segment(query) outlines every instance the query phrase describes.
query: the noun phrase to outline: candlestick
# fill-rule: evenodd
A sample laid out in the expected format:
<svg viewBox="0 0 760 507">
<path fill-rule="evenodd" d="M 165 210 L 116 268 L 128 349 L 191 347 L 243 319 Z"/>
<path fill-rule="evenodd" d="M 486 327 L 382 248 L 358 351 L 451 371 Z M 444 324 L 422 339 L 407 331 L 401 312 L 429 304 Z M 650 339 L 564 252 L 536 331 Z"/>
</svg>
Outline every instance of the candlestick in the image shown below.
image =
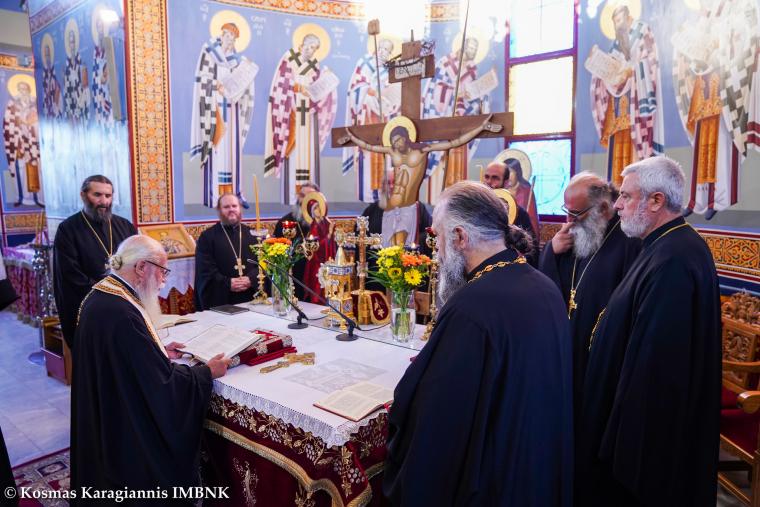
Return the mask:
<svg viewBox="0 0 760 507">
<path fill-rule="evenodd" d="M 254 186 L 255 202 L 256 224 L 256 230 L 260 229 L 260 218 L 259 195 L 259 191 L 257 177 L 258 176 L 254 175 Z"/>
</svg>

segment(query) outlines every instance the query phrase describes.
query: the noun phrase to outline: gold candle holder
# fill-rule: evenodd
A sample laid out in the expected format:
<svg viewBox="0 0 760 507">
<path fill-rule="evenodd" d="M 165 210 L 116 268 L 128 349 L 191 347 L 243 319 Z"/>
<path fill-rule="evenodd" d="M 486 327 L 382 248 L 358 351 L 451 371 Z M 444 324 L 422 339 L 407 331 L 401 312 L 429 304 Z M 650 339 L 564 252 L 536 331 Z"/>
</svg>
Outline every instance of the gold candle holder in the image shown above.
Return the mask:
<svg viewBox="0 0 760 507">
<path fill-rule="evenodd" d="M 430 337 L 436 322 L 437 310 L 436 301 L 437 283 L 439 262 L 438 260 L 437 237 L 430 229 L 427 232 L 426 245 L 432 250 L 432 256 L 430 270 L 430 319 L 421 338 L 422 341 L 427 341 Z"/>
<path fill-rule="evenodd" d="M 258 229 L 250 232 L 256 239 L 257 244 L 253 247 L 256 253 L 258 265 L 258 276 L 257 274 L 258 287 L 257 291 L 254 295 L 251 303 L 261 305 L 270 305 L 269 295 L 267 293 L 265 289 L 265 283 L 266 277 L 264 273 L 264 269 L 261 266 L 261 262 L 263 255 L 263 242 L 268 232 L 264 229 Z"/>
</svg>

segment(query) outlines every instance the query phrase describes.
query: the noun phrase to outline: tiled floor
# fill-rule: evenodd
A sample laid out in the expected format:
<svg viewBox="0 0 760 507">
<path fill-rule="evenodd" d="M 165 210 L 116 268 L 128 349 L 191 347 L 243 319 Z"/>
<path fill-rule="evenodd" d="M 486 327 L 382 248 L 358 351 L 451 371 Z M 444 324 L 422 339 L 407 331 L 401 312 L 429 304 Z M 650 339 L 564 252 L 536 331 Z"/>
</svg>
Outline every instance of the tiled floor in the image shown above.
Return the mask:
<svg viewBox="0 0 760 507">
<path fill-rule="evenodd" d="M 56 451 L 69 446 L 70 414 L 70 387 L 46 376 L 45 366 L 38 366 L 28 362 L 27 357 L 39 347 L 38 330 L 22 323 L 11 312 L 3 311 L 0 315 L 0 424 L 13 466 Z M 719 488 L 717 507 L 737 507 L 743 504 Z"/>
<path fill-rule="evenodd" d="M 54 379 L 47 377 L 45 367 L 30 363 L 26 357 L 39 349 L 39 337 L 38 330 L 17 320 L 16 315 L 8 311 L 1 311 L 0 316 L 0 425 L 13 466 L 56 451 L 69 446 L 70 414 L 70 388 Z"/>
</svg>

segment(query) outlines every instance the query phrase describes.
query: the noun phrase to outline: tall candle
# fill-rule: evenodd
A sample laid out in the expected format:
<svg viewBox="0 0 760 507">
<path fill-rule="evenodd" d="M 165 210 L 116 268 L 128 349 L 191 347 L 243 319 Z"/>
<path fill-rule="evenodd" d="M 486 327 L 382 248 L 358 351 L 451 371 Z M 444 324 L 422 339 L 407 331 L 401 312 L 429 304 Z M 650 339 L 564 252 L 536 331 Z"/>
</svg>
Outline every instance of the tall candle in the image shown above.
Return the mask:
<svg viewBox="0 0 760 507">
<path fill-rule="evenodd" d="M 259 193 L 257 177 L 258 176 L 254 175 L 254 185 L 255 203 L 256 223 L 256 227 L 257 233 L 260 229 L 260 218 L 259 197 Z"/>
</svg>

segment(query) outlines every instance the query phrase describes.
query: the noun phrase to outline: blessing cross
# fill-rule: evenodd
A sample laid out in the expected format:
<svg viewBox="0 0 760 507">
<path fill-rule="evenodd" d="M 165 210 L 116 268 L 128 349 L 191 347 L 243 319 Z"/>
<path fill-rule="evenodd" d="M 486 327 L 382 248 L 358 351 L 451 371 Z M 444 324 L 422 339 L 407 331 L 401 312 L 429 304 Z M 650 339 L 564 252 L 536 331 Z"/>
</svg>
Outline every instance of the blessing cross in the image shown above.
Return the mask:
<svg viewBox="0 0 760 507">
<path fill-rule="evenodd" d="M 416 130 L 416 142 L 450 140 L 456 139 L 479 125 L 487 119 L 489 115 L 479 115 L 425 119 L 420 119 L 421 97 L 421 79 L 433 77 L 435 68 L 434 54 L 422 55 L 423 41 L 412 41 L 403 43 L 400 59 L 389 68 L 389 83 L 400 82 L 402 87 L 400 111 L 402 115 L 412 120 Z M 359 126 L 351 126 L 351 131 L 356 137 L 370 145 L 382 145 L 385 122 Z M 513 112 L 493 113 L 490 122 L 504 127 L 498 132 L 483 130 L 475 137 L 480 138 L 506 137 L 512 135 L 513 121 Z M 346 127 L 332 128 L 331 136 L 333 148 L 355 146 L 352 141 L 345 142 Z"/>
<path fill-rule="evenodd" d="M 366 251 L 367 247 L 374 248 L 379 248 L 382 243 L 382 237 L 378 234 L 367 234 L 369 225 L 368 221 L 368 217 L 361 216 L 357 218 L 358 234 L 340 232 L 336 234 L 336 239 L 339 243 L 347 245 L 354 245 L 358 247 L 359 258 L 357 264 L 357 272 L 359 280 L 359 285 L 358 290 L 361 292 L 365 290 L 365 280 L 367 273 Z"/>
<path fill-rule="evenodd" d="M 309 352 L 304 354 L 290 353 L 286 353 L 283 357 L 284 360 L 280 361 L 273 365 L 259 369 L 261 373 L 268 373 L 281 368 L 286 368 L 295 363 L 299 363 L 307 365 L 311 365 L 315 364 L 315 352 Z"/>
<path fill-rule="evenodd" d="M 241 257 L 237 257 L 236 260 L 236 264 L 234 267 L 238 272 L 238 276 L 242 277 L 244 273 L 244 268 Z"/>
</svg>

